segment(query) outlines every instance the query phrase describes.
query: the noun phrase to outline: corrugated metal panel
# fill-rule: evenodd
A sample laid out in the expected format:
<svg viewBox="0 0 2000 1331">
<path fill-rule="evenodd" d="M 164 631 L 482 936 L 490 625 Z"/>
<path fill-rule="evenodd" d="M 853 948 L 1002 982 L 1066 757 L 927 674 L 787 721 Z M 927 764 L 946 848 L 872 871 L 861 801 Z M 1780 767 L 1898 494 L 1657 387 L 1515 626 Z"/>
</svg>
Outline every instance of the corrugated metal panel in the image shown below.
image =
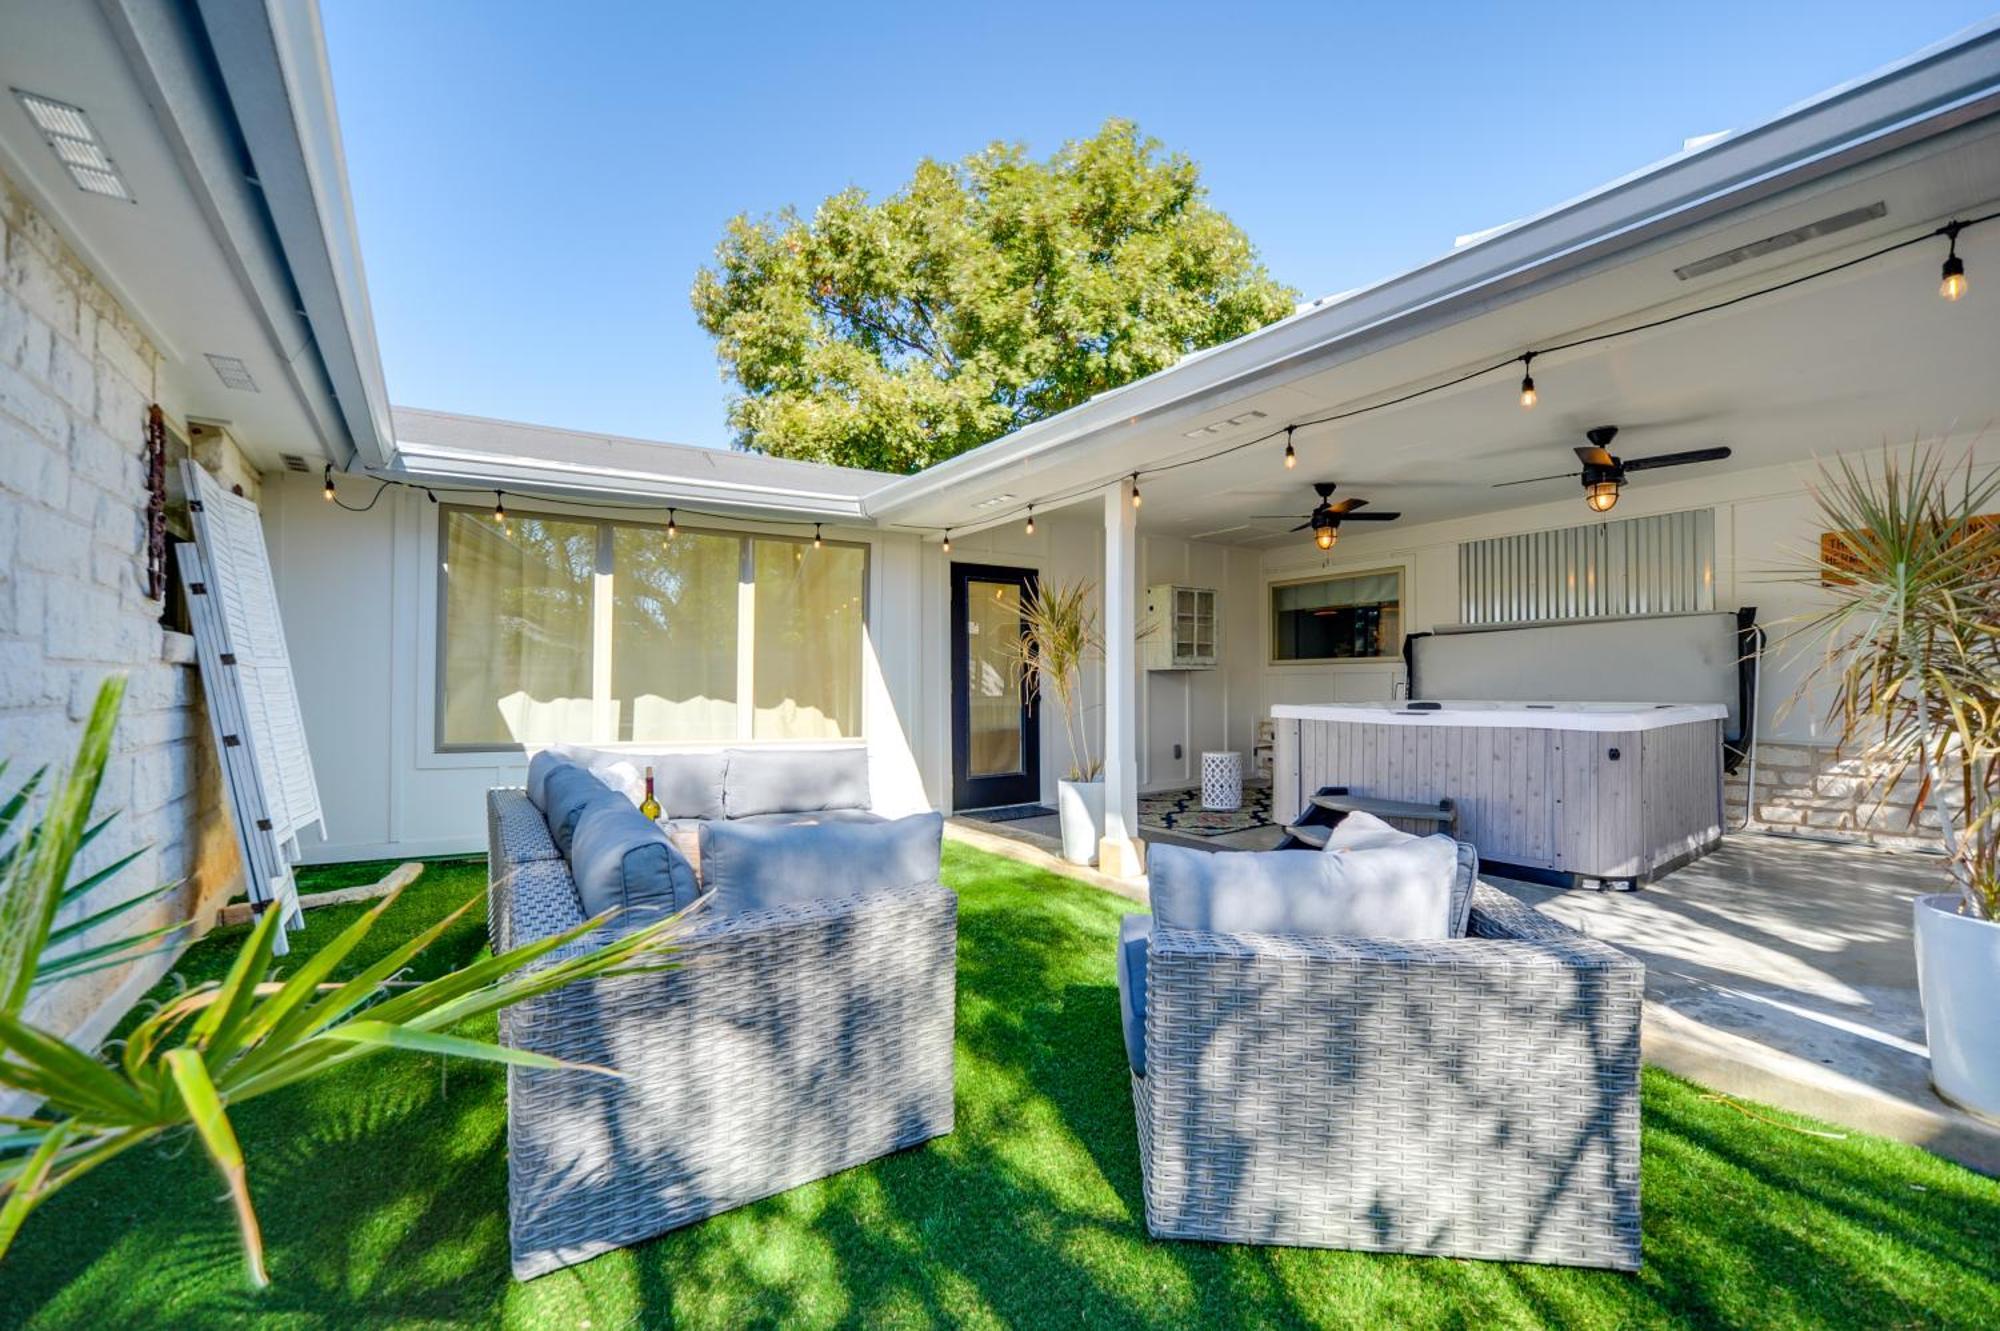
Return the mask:
<svg viewBox="0 0 2000 1331">
<path fill-rule="evenodd" d="M 1715 546 L 1713 509 L 1699 509 L 1462 543 L 1459 548 L 1460 622 L 1467 624 L 1509 624 L 1571 619 L 1687 613 L 1714 609 Z"/>
</svg>

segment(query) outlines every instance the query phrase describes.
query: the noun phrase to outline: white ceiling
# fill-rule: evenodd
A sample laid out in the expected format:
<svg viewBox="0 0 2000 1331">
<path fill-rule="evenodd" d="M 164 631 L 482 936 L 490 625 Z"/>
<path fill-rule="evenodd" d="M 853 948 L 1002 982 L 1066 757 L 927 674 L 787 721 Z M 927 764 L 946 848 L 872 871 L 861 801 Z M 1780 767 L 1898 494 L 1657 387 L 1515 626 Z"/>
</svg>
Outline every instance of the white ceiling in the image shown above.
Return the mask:
<svg viewBox="0 0 2000 1331">
<path fill-rule="evenodd" d="M 137 81 L 98 5 L 91 3 L 48 4 L 45 0 L 0 0 L 0 88 L 18 88 L 82 107 L 137 201 L 127 202 L 84 193 L 65 174 L 16 99 L 0 98 L 0 168 L 26 188 L 77 252 L 156 342 L 164 358 L 161 404 L 173 412 L 225 422 L 260 468 L 274 469 L 285 452 L 320 459 L 326 451 L 291 377 L 290 360 L 312 352 L 307 345 L 280 346 L 251 299 Z M 257 393 L 224 387 L 204 353 L 241 358 L 259 389 Z"/>
<path fill-rule="evenodd" d="M 1494 489 L 1495 483 L 1572 469 L 1585 429 L 1605 423 L 1621 427 L 1613 451 L 1625 458 L 1725 444 L 1736 452 L 1727 462 L 1633 475 L 1631 486 L 1771 465 L 1922 436 L 1978 433 L 2000 420 L 2000 220 L 1960 237 L 1972 292 L 1954 305 L 1936 292 L 1945 243 L 1934 239 L 1843 273 L 1658 330 L 1536 360 L 1537 409 L 1518 407 L 1519 366 L 1395 408 L 1297 432 L 1298 469 L 1282 468 L 1282 439 L 1143 478 L 1142 531 L 1252 545 L 1288 540 L 1290 522 L 1251 515 L 1296 512 L 1301 521 L 1315 501 L 1310 482 L 1327 479 L 1410 525 L 1547 502 L 1580 492 L 1574 480 Z M 1156 466 L 1270 432 L 1288 422 L 1392 397 L 1536 346 L 1633 324 L 1764 286 L 1934 227 L 1947 218 L 1992 211 L 2000 195 L 2000 125 L 1987 122 L 1700 229 L 1553 290 L 1489 309 L 1441 331 L 1336 367 L 1302 372 L 1279 387 L 1152 425 L 1119 451 L 1125 465 Z M 1884 218 L 1689 282 L 1674 277 L 1676 266 L 1879 199 L 1888 206 Z M 1102 455 L 983 484 L 1034 501 L 1108 481 Z M 897 524 L 972 527 L 991 515 L 975 506 L 990 495 L 957 490 L 897 517 Z M 1188 429 L 1257 409 L 1267 415 L 1219 435 L 1189 440 Z M 1387 528 L 1351 527 L 1344 537 Z"/>
</svg>

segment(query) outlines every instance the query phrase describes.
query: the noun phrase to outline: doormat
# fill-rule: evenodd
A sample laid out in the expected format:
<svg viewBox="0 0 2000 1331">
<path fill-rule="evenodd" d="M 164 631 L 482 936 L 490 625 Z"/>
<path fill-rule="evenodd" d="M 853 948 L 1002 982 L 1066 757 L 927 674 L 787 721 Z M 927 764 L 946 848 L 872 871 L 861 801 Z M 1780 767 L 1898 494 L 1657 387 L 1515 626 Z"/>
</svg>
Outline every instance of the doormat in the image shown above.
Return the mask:
<svg viewBox="0 0 2000 1331">
<path fill-rule="evenodd" d="M 990 808 L 959 811 L 960 816 L 992 823 L 1003 823 L 1056 815 L 1056 809 L 1039 804 L 1018 804 Z"/>
<path fill-rule="evenodd" d="M 1145 794 L 1139 796 L 1139 822 L 1143 826 L 1194 836 L 1210 837 L 1272 826 L 1270 785 L 1245 783 L 1242 793 L 1242 808 L 1231 811 L 1202 810 L 1200 787 Z"/>
</svg>

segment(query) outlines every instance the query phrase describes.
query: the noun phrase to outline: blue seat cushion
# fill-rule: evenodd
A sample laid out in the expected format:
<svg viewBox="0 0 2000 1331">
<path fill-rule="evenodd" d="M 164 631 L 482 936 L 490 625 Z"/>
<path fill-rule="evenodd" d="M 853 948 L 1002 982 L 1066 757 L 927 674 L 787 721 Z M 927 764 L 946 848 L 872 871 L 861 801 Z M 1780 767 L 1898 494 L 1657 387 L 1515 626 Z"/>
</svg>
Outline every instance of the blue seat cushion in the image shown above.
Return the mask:
<svg viewBox="0 0 2000 1331">
<path fill-rule="evenodd" d="M 1451 937 L 1452 898 L 1457 866 L 1456 844 L 1446 836 L 1428 836 L 1404 844 L 1326 853 L 1314 851 L 1212 852 L 1165 845 L 1155 847 L 1148 861 L 1149 894 L 1157 927 L 1201 931 L 1383 939 L 1442 939 Z"/>
<path fill-rule="evenodd" d="M 1119 994 L 1121 1020 L 1128 1061 L 1133 1074 L 1142 1077 L 1146 1074 L 1145 1049 L 1145 1021 L 1147 997 L 1147 970 L 1148 950 L 1153 924 L 1152 916 L 1127 913 L 1121 920 L 1116 962 L 1116 975 Z"/>
<path fill-rule="evenodd" d="M 666 832 L 623 797 L 585 804 L 575 824 L 570 865 L 579 902 L 586 919 L 612 909 L 654 907 L 677 910 L 692 904 L 698 894 L 692 865 L 672 846 Z"/>
<path fill-rule="evenodd" d="M 605 785 L 584 768 L 572 764 L 555 768 L 546 779 L 544 815 L 552 838 L 565 859 L 570 858 L 572 838 L 579 816 L 587 805 L 597 802 L 614 800 L 631 807 L 630 801 Z"/>
<path fill-rule="evenodd" d="M 699 830 L 702 887 L 715 894 L 713 909 L 725 916 L 797 904 L 938 883 L 941 852 L 942 816 L 932 812 L 877 822 L 830 821 L 810 823 L 733 820 L 704 822 Z"/>
<path fill-rule="evenodd" d="M 840 809 L 866 810 L 871 806 L 867 751 L 862 748 L 824 749 L 769 749 L 739 748 L 728 750 L 723 796 L 724 814 L 731 819 L 767 813 L 817 812 Z"/>
</svg>

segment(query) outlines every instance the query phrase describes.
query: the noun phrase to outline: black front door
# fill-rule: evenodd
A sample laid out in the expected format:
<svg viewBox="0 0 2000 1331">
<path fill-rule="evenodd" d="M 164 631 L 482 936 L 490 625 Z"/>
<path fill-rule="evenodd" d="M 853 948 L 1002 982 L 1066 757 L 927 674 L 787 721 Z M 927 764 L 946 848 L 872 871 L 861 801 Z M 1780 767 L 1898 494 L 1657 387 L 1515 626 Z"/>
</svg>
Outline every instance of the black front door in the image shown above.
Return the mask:
<svg viewBox="0 0 2000 1331">
<path fill-rule="evenodd" d="M 962 810 L 1038 802 L 1040 798 L 1039 731 L 1018 663 L 1017 648 L 1024 625 L 1021 611 L 1037 584 L 1033 570 L 954 563 L 951 582 L 953 762 L 953 807 Z"/>
</svg>

